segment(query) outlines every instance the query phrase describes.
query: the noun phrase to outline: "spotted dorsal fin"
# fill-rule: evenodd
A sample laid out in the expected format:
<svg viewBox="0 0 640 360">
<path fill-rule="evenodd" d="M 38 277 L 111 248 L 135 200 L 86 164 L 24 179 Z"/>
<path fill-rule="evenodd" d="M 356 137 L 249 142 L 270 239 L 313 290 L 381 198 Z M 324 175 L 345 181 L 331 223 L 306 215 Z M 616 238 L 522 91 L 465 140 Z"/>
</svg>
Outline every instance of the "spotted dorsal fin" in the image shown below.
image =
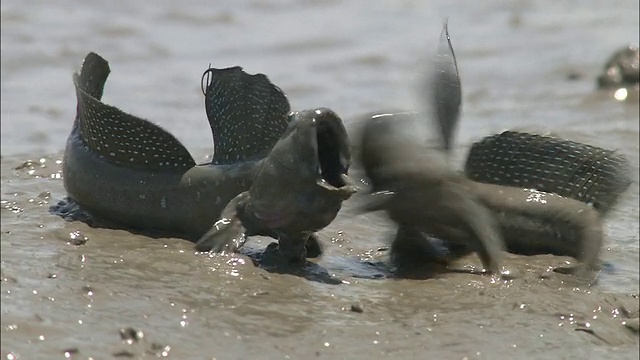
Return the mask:
<svg viewBox="0 0 640 360">
<path fill-rule="evenodd" d="M 85 59 L 80 75 L 74 74 L 74 81 L 78 105 L 76 119 L 80 138 L 89 151 L 94 152 L 103 159 L 121 166 L 145 171 L 180 173 L 194 167 L 195 163 L 188 151 L 175 137 L 160 127 L 148 121 L 126 113 L 119 109 L 101 102 L 102 93 L 107 78 L 110 72 L 108 62 L 97 54 L 91 52 Z"/>
<path fill-rule="evenodd" d="M 287 116 L 290 110 L 290 106 L 285 94 L 263 74 L 250 75 L 244 72 L 240 66 L 223 69 L 209 68 L 203 75 L 203 89 L 205 96 L 205 106 L 214 139 L 214 147 L 213 164 L 230 164 L 245 160 L 262 158 L 270 151 L 286 129 L 288 124 Z"/>
<path fill-rule="evenodd" d="M 628 188 L 632 182 L 631 175 L 631 165 L 625 156 L 614 151 L 557 137 L 514 131 L 506 131 L 502 133 L 486 137 L 471 146 L 464 169 L 466 175 L 472 180 L 485 183 L 529 188 L 553 193 L 587 203 L 592 203 L 600 213 L 605 214 L 618 202 L 620 197 Z"/>
<path fill-rule="evenodd" d="M 79 77 L 76 81 L 78 86 L 90 96 L 98 100 L 101 100 L 105 83 L 110 73 L 110 68 L 108 62 L 99 55 L 91 51 L 84 59 L 82 69 Z"/>
</svg>

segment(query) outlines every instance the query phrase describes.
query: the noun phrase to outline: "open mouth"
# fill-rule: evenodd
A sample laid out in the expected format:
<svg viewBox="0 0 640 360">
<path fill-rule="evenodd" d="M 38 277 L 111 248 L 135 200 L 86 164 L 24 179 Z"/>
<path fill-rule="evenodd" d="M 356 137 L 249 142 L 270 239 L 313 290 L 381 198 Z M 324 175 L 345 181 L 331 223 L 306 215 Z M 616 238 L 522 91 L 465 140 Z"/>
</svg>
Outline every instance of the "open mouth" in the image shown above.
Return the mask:
<svg viewBox="0 0 640 360">
<path fill-rule="evenodd" d="M 338 188 L 347 185 L 345 181 L 349 165 L 350 157 L 346 137 L 346 133 L 340 125 L 336 124 L 329 119 L 324 119 L 321 117 L 317 122 L 317 129 L 316 134 L 317 142 L 318 172 L 322 180 L 332 186 Z"/>
</svg>

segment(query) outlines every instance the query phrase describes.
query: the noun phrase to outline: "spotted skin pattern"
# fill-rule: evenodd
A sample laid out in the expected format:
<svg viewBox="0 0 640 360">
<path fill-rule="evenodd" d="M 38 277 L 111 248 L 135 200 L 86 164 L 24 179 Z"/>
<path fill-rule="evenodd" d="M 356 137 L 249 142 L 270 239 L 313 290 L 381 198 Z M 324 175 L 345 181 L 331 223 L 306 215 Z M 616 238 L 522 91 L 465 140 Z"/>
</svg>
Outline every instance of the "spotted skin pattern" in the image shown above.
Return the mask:
<svg viewBox="0 0 640 360">
<path fill-rule="evenodd" d="M 246 75 L 239 66 L 223 69 L 208 69 L 203 75 L 203 82 L 207 76 L 212 79 L 205 88 L 205 106 L 213 134 L 214 140 L 214 147 L 213 164 L 230 164 L 249 159 L 262 158 L 273 147 L 288 126 L 287 115 L 290 110 L 290 106 L 284 93 L 276 86 L 269 82 L 264 74 Z M 238 81 L 241 77 L 244 81 Z"/>
<path fill-rule="evenodd" d="M 149 235 L 181 237 L 197 242 L 199 251 L 236 251 L 243 237 L 257 235 L 271 236 L 279 242 L 275 253 L 295 262 L 304 262 L 305 257 L 319 256 L 322 250 L 315 233 L 334 219 L 343 203 L 354 191 L 347 174 L 350 163 L 347 134 L 341 119 L 330 109 L 323 108 L 291 113 L 286 95 L 263 74 L 249 75 L 239 67 L 206 70 L 205 105 L 215 143 L 214 162 L 197 165 L 186 148 L 171 134 L 150 121 L 134 116 L 101 101 L 105 83 L 110 71 L 107 61 L 94 52 L 86 56 L 81 72 L 73 76 L 78 103 L 75 121 L 65 149 L 63 168 L 64 185 L 68 196 L 50 208 L 51 212 L 67 219 L 86 221 L 89 225 L 132 230 Z M 235 221 L 216 232 L 222 213 Z"/>
<path fill-rule="evenodd" d="M 148 121 L 126 113 L 112 106 L 103 103 L 83 91 L 81 87 L 77 87 L 77 94 L 80 101 L 78 107 L 78 114 L 84 120 L 79 122 L 80 135 L 88 148 L 99 154 L 102 159 L 123 166 L 143 170 L 151 170 L 161 172 L 183 172 L 195 166 L 195 162 L 185 147 L 172 135 L 160 127 Z"/>
<path fill-rule="evenodd" d="M 593 205 L 602 215 L 606 215 L 628 188 L 631 182 L 630 176 L 631 170 L 628 160 L 622 155 L 613 151 L 556 137 L 512 131 L 506 131 L 500 134 L 489 136 L 473 144 L 469 152 L 465 166 L 465 174 L 472 180 L 485 183 L 530 188 L 553 193 Z"/>
</svg>

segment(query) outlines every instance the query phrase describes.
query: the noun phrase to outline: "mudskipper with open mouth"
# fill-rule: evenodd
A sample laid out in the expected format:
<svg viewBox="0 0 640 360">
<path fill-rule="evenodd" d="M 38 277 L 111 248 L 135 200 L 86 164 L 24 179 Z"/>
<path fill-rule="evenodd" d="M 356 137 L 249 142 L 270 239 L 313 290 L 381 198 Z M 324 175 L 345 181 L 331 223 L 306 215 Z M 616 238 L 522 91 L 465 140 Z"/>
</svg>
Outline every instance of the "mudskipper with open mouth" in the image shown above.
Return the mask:
<svg viewBox="0 0 640 360">
<path fill-rule="evenodd" d="M 186 148 L 172 135 L 150 121 L 131 115 L 101 101 L 104 86 L 110 70 L 107 60 L 94 53 L 89 53 L 85 59 L 80 74 L 74 74 L 77 99 L 77 114 L 66 147 L 63 163 L 64 186 L 70 199 L 52 207 L 51 211 L 66 217 L 75 212 L 69 208 L 78 206 L 94 217 L 105 220 L 110 226 L 141 231 L 165 232 L 197 242 L 197 250 L 204 251 L 238 250 L 247 235 L 267 235 L 279 240 L 279 253 L 294 261 L 304 260 L 305 256 L 317 256 L 322 251 L 314 232 L 324 227 L 334 219 L 342 204 L 356 189 L 351 183 L 347 174 L 351 161 L 347 134 L 340 118 L 330 109 L 323 108 L 291 113 L 286 95 L 263 74 L 249 75 L 239 67 L 207 70 L 203 76 L 210 80 L 205 89 L 206 109 L 214 139 L 215 152 L 211 163 L 197 165 Z"/>
</svg>

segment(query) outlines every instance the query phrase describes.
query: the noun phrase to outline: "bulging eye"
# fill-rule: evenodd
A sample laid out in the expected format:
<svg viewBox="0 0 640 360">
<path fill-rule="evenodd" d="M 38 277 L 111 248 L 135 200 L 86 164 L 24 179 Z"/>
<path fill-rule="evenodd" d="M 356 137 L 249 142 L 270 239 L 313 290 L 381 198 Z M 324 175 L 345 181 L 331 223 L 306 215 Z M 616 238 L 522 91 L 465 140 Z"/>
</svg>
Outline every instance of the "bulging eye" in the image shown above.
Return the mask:
<svg viewBox="0 0 640 360">
<path fill-rule="evenodd" d="M 298 111 L 293 111 L 288 114 L 287 119 L 288 123 L 294 122 L 297 117 L 299 113 Z"/>
</svg>

